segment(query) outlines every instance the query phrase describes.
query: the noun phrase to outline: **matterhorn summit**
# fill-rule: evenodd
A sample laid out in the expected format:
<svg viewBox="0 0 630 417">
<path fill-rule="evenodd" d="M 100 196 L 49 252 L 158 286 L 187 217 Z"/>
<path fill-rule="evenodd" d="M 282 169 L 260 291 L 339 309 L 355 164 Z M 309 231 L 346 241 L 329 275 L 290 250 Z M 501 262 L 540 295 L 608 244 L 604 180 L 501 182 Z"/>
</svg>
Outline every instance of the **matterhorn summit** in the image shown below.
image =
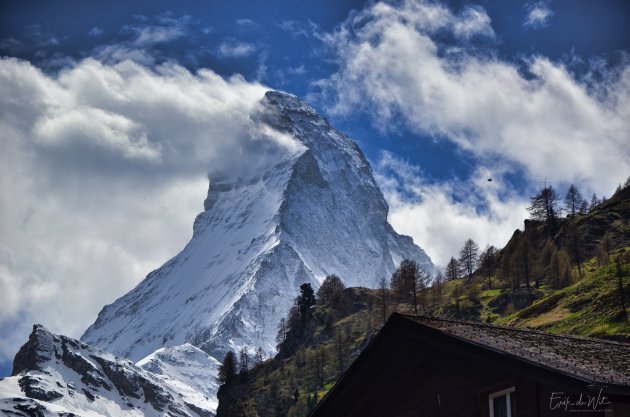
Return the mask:
<svg viewBox="0 0 630 417">
<path fill-rule="evenodd" d="M 270 90 L 261 101 L 261 111 L 254 117 L 257 124 L 295 142 L 270 164 L 253 166 L 250 172 L 235 178 L 212 176 L 204 210 L 195 220 L 193 237 L 181 252 L 149 275 L 130 292 L 102 309 L 96 321 L 82 336 L 83 341 L 135 362 L 166 346 L 193 345 L 220 359 L 228 349 L 250 348 L 251 352 L 261 346 L 269 355 L 275 351 L 277 326 L 281 318 L 286 316 L 301 284 L 308 282 L 316 289 L 326 276 L 333 273 L 341 277 L 347 286 L 377 287 L 380 277 L 388 277 L 403 258 L 413 259 L 432 273 L 434 268 L 428 256 L 408 237 L 397 234 L 387 221 L 388 206 L 372 175 L 371 167 L 358 146 L 349 138 L 334 128 L 310 106 L 292 95 Z"/>
</svg>

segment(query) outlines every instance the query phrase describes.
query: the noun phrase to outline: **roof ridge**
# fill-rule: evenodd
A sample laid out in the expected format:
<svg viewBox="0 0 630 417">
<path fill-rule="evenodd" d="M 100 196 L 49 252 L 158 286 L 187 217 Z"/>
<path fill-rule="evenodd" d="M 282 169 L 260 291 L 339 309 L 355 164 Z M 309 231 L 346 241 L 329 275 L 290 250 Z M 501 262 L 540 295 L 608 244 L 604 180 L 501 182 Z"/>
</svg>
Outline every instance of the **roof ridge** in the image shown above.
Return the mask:
<svg viewBox="0 0 630 417">
<path fill-rule="evenodd" d="M 564 339 L 569 339 L 587 341 L 612 345 L 630 348 L 630 343 L 612 340 L 583 336 L 564 334 L 557 334 L 539 330 L 518 328 L 510 326 L 506 326 L 494 324 L 461 320 L 443 317 L 427 315 L 418 315 L 399 313 L 397 313 L 404 317 L 411 318 L 427 319 L 445 322 L 478 326 L 523 333 L 536 334 L 554 337 Z"/>
</svg>

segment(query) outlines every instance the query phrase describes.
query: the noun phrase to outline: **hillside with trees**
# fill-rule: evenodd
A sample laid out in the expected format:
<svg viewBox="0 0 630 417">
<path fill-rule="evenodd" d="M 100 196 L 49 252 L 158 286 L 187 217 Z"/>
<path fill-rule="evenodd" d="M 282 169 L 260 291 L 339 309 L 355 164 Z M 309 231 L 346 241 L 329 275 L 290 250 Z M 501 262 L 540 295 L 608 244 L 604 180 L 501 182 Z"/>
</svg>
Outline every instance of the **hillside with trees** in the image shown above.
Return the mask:
<svg viewBox="0 0 630 417">
<path fill-rule="evenodd" d="M 431 315 L 625 341 L 630 339 L 630 180 L 608 199 L 591 198 L 587 203 L 576 187 L 570 186 L 563 198 L 549 185 L 531 198 L 530 218 L 525 220 L 523 230 L 516 230 L 504 248 L 486 247 L 482 249 L 471 239 L 463 239 L 462 248 L 433 279 L 414 262 L 404 259 L 391 277 L 383 277 L 378 289 L 344 288 L 343 277 L 329 276 L 315 294 L 309 284 L 304 284 L 288 316 L 278 326 L 278 353 L 275 358 L 263 361 L 261 352 L 240 352 L 226 357 L 221 368 L 218 417 L 233 416 L 307 416 L 379 330 L 391 312 Z"/>
</svg>

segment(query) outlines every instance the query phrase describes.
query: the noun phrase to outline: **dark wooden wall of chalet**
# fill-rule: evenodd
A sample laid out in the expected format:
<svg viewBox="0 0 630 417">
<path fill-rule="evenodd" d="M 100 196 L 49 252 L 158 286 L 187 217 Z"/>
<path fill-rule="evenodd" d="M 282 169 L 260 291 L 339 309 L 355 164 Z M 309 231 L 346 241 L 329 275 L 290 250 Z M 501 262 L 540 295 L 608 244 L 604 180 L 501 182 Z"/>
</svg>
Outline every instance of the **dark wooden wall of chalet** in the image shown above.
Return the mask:
<svg viewBox="0 0 630 417">
<path fill-rule="evenodd" d="M 388 397 L 384 395 L 381 403 L 372 407 L 374 416 L 403 417 L 489 417 L 488 394 L 514 386 L 516 395 L 517 417 L 557 417 L 578 414 L 582 417 L 604 416 L 609 417 L 630 417 L 630 404 L 613 404 L 609 412 L 590 412 L 586 410 L 570 413 L 563 409 L 551 410 L 550 405 L 551 391 L 562 392 L 576 400 L 582 392 L 584 396 L 597 394 L 587 388 L 587 384 L 577 383 L 543 369 L 537 369 L 496 353 L 470 346 L 452 344 L 439 338 L 432 337 L 430 343 L 419 343 L 419 337 L 415 336 L 402 343 L 416 347 L 411 354 L 424 359 L 418 362 L 413 361 L 413 368 L 409 368 L 401 377 L 390 382 L 387 389 Z M 398 358 L 403 364 L 406 359 Z"/>
<path fill-rule="evenodd" d="M 516 386 L 517 417 L 556 417 L 569 415 L 564 411 L 549 409 L 549 396 L 552 390 L 573 393 L 588 392 L 586 385 L 552 371 L 524 363 L 501 353 L 453 339 L 432 329 L 419 329 L 416 324 L 399 321 L 395 325 L 387 326 L 377 339 L 356 361 L 314 413 L 312 417 L 489 417 L 487 394 Z M 610 417 L 630 417 L 625 405 L 618 405 L 616 413 L 579 413 L 581 417 L 595 415 Z"/>
<path fill-rule="evenodd" d="M 407 417 L 468 417 L 489 416 L 487 395 L 516 385 L 518 417 L 537 417 L 537 401 L 536 384 L 524 378 L 516 378 L 496 363 L 490 363 L 483 360 L 472 361 L 468 358 L 446 349 L 439 349 L 422 346 L 414 354 L 420 354 L 426 359 L 403 377 L 392 381 L 388 397 L 374 409 L 374 416 Z"/>
</svg>

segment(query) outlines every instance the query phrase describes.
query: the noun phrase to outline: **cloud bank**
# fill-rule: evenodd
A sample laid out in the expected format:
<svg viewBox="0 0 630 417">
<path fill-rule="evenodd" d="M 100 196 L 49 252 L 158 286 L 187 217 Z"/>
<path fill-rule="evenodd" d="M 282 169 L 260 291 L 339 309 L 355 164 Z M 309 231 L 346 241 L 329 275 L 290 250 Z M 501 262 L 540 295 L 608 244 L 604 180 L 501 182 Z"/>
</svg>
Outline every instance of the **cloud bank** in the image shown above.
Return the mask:
<svg viewBox="0 0 630 417">
<path fill-rule="evenodd" d="M 390 206 L 389 221 L 395 229 L 413 237 L 415 242 L 423 247 L 438 267 L 444 267 L 452 256 L 457 258 L 459 249 L 467 238 L 471 238 L 483 248 L 487 245 L 493 245 L 500 248 L 505 245 L 516 228 L 521 226 L 527 215 L 526 206 L 528 202 L 512 191 L 508 182 L 502 180 L 499 168 L 478 166 L 471 178 L 465 181 L 453 180 L 437 183 L 428 181 L 421 169 L 388 152 L 384 152 L 375 167 L 376 179 Z M 494 181 L 487 181 L 491 176 Z"/>
<path fill-rule="evenodd" d="M 266 164 L 288 145 L 268 130 L 262 131 L 250 115 L 258 111 L 258 103 L 267 88 L 237 76 L 225 80 L 208 69 L 192 73 L 176 64 L 165 64 L 152 69 L 130 61 L 109 65 L 89 58 L 51 77 L 25 61 L 4 57 L 0 62 L 0 126 L 2 149 L 0 156 L 0 332 L 0 361 L 11 359 L 28 335 L 32 323 L 41 322 L 54 331 L 78 337 L 102 307 L 130 289 L 150 271 L 177 253 L 191 237 L 193 217 L 202 210 L 208 183 L 206 176 L 209 171 L 235 176 L 245 174 L 258 164 Z"/>
<path fill-rule="evenodd" d="M 359 110 L 370 114 L 376 127 L 385 131 L 404 126 L 431 140 L 447 140 L 478 161 L 479 166 L 502 167 L 502 174 L 524 173 L 530 183 L 534 184 L 545 179 L 558 187 L 574 182 L 588 195 L 593 192 L 609 193 L 630 173 L 630 66 L 625 63 L 605 71 L 598 78 L 586 73 L 580 79 L 562 64 L 540 56 L 526 57 L 521 63 L 503 61 L 492 52 L 491 43 L 470 42 L 475 39 L 491 39 L 494 34 L 489 17 L 481 7 L 468 6 L 458 13 L 433 2 L 418 0 L 407 0 L 394 4 L 378 2 L 350 16 L 338 29 L 322 37 L 337 56 L 338 69 L 333 75 L 315 83 L 333 115 L 348 116 Z M 448 236 L 463 228 L 472 236 L 500 236 L 507 229 L 520 227 L 527 201 L 497 190 L 481 191 L 474 186 L 464 196 L 448 182 L 431 187 L 420 179 L 412 195 L 385 189 L 385 193 L 392 206 L 391 219 L 400 231 L 410 234 L 441 263 L 444 259 L 445 248 L 455 255 L 457 248 Z M 435 222 L 437 212 L 448 221 L 438 235 L 421 224 Z M 480 192 L 486 199 L 479 214 L 465 212 L 479 206 L 475 196 Z M 514 208 L 519 217 L 506 214 Z M 459 232 L 461 242 L 467 238 L 466 233 Z M 380 162 L 392 165 L 391 158 Z"/>
</svg>

